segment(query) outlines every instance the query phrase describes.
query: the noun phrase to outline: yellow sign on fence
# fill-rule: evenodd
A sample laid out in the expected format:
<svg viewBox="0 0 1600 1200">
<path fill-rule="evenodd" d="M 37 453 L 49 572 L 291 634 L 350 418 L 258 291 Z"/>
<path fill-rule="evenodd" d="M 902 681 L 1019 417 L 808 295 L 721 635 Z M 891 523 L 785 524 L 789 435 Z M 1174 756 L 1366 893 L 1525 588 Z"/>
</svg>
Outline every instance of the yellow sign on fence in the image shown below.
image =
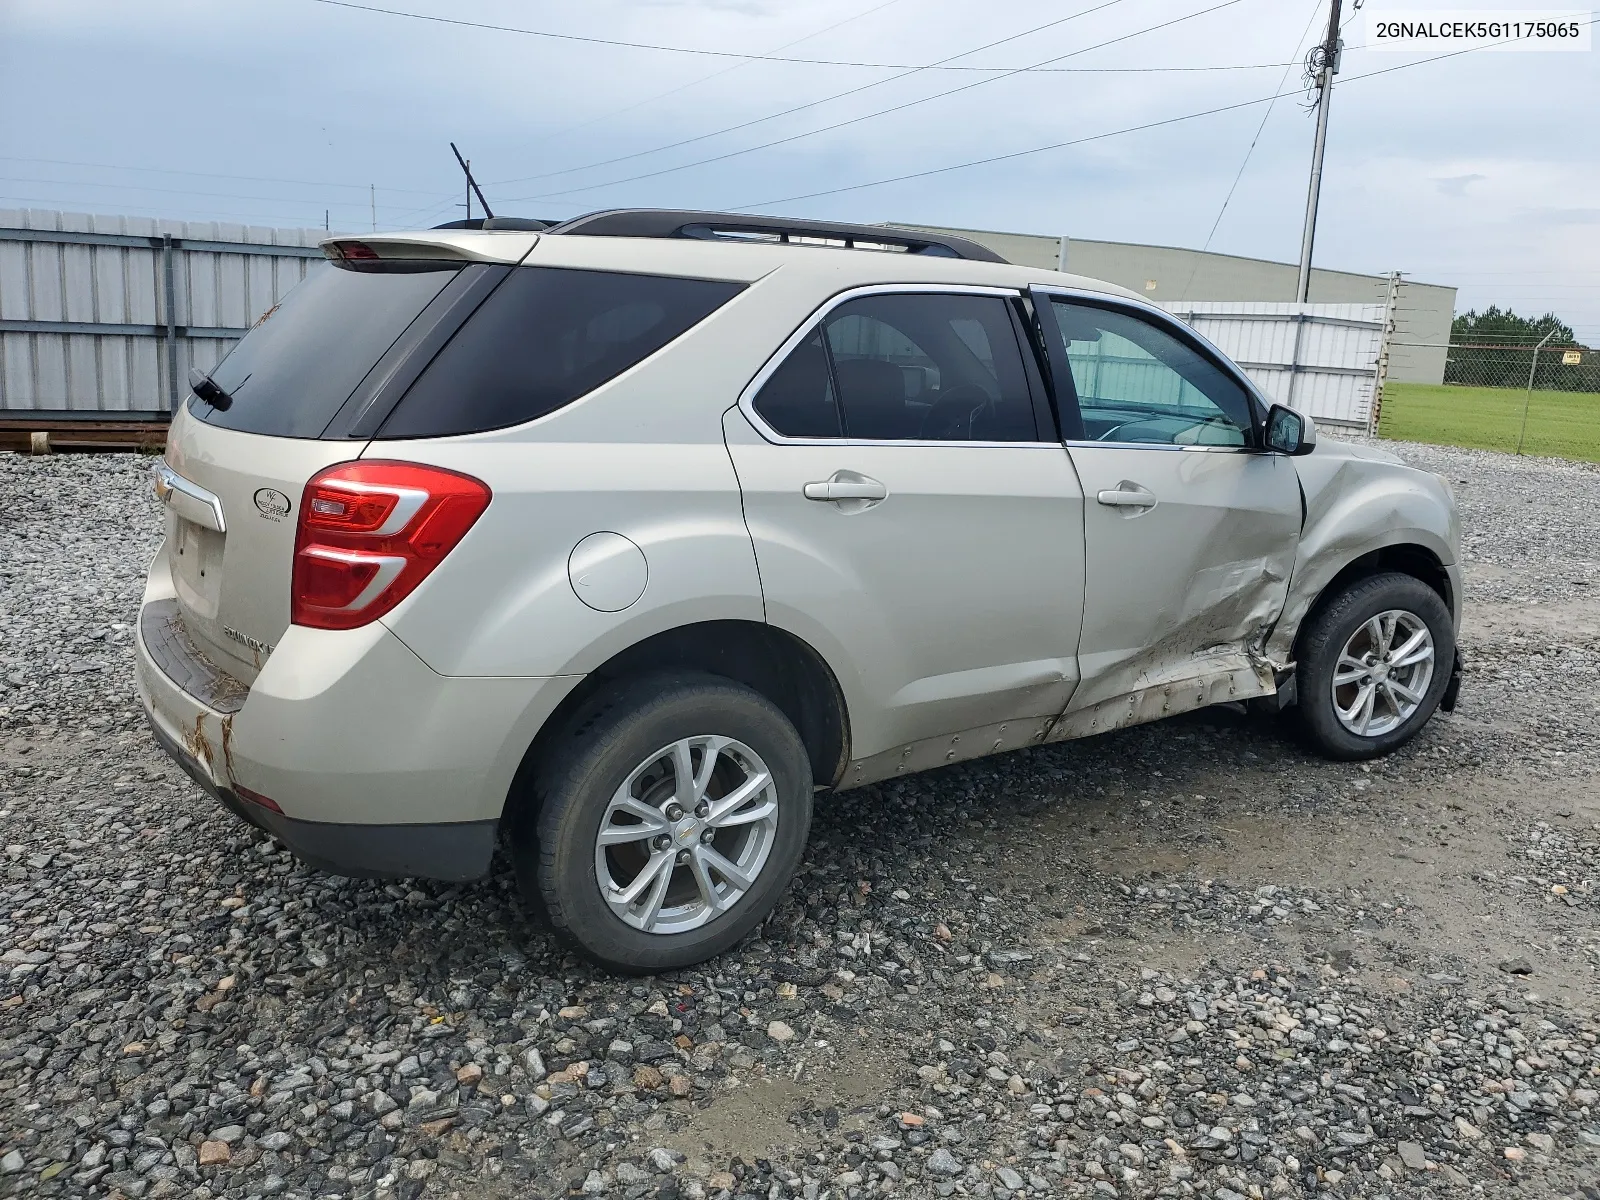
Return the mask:
<svg viewBox="0 0 1600 1200">
<path fill-rule="evenodd" d="M 1571 366 L 1581 365 L 1582 357 L 1582 350 L 1564 350 L 1562 358 L 1562 365 Z"/>
</svg>

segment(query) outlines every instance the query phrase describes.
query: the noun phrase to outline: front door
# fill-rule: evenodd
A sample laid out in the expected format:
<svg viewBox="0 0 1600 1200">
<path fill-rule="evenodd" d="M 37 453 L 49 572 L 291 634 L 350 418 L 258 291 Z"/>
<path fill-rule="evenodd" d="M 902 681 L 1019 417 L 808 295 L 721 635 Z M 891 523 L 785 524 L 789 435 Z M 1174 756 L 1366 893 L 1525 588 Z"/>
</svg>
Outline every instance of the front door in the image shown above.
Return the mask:
<svg viewBox="0 0 1600 1200">
<path fill-rule="evenodd" d="M 1040 429 L 1011 299 L 999 294 L 909 292 L 848 298 L 796 336 L 780 363 L 725 420 L 726 441 L 736 469 L 758 561 L 768 620 L 808 642 L 826 656 L 845 693 L 851 720 L 851 757 L 858 761 L 922 740 L 1060 712 L 1076 681 L 1075 661 L 1082 601 L 1082 496 L 1070 460 L 1051 432 Z M 950 757 L 969 758 L 975 746 L 960 745 Z"/>
<path fill-rule="evenodd" d="M 1273 683 L 1258 654 L 1283 605 L 1302 521 L 1298 474 L 1287 457 L 1258 450 L 1259 426 L 1249 393 L 1233 372 L 1174 322 L 1132 307 L 1036 293 L 1035 297 L 1065 423 L 1072 423 L 1067 442 L 1084 491 L 1086 598 L 1078 661 L 1082 679 L 1068 712 L 1115 706 L 1128 697 L 1128 720 L 1199 706 L 1181 685 L 1193 681 L 1223 683 L 1221 692 L 1200 692 L 1200 703 L 1270 691 Z"/>
</svg>

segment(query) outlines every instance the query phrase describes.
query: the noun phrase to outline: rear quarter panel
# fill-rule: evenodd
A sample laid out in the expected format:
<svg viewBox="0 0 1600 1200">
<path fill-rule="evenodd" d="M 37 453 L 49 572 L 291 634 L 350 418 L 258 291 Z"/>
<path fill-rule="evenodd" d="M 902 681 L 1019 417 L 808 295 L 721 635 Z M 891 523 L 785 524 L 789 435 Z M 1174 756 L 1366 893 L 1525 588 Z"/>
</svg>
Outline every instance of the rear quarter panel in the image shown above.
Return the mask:
<svg viewBox="0 0 1600 1200">
<path fill-rule="evenodd" d="M 488 433 L 436 439 L 372 442 L 364 455 L 429 463 L 475 476 L 490 486 L 494 497 L 485 514 L 439 568 L 384 620 L 432 669 L 446 675 L 556 675 L 588 673 L 632 644 L 671 628 L 714 619 L 764 620 L 761 585 L 734 469 L 723 441 L 722 415 L 781 340 L 817 301 L 815 283 L 786 283 L 780 274 L 757 282 L 669 346 L 565 408 L 523 425 Z M 569 577 L 568 560 L 580 540 L 598 531 L 623 535 L 641 548 L 648 567 L 642 596 L 620 612 L 600 612 L 579 601 Z"/>
<path fill-rule="evenodd" d="M 1445 484 L 1436 476 L 1404 465 L 1390 454 L 1334 441 L 1323 441 L 1314 453 L 1293 460 L 1299 473 L 1306 506 L 1304 524 L 1284 610 L 1267 646 L 1268 657 L 1286 662 L 1302 621 L 1332 579 L 1355 559 L 1389 546 L 1418 545 L 1434 554 L 1455 579 L 1458 575 L 1460 528 L 1455 502 Z M 1453 616 L 1460 625 L 1460 586 L 1453 595 Z"/>
<path fill-rule="evenodd" d="M 588 673 L 634 642 L 676 626 L 715 619 L 763 620 L 760 583 L 731 465 L 720 439 L 715 444 L 679 442 L 646 446 L 600 442 L 537 442 L 466 445 L 442 441 L 382 447 L 397 457 L 425 461 L 483 479 L 495 495 L 488 510 L 439 568 L 383 621 L 433 670 L 452 676 L 544 676 Z M 579 600 L 569 577 L 568 559 L 581 539 L 598 532 L 622 534 L 642 550 L 647 568 L 642 596 L 621 612 L 598 611 Z"/>
</svg>

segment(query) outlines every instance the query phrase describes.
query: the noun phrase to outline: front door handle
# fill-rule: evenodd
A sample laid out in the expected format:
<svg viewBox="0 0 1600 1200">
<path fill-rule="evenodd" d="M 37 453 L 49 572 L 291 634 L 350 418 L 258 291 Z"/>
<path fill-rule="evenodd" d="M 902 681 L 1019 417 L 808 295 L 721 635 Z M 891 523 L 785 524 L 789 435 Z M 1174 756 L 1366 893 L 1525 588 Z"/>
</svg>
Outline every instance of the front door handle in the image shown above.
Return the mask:
<svg viewBox="0 0 1600 1200">
<path fill-rule="evenodd" d="M 888 494 L 888 490 L 884 484 L 876 479 L 853 472 L 840 470 L 835 472 L 828 480 L 809 482 L 803 485 L 803 495 L 809 500 L 825 502 L 855 501 L 876 502 L 884 500 Z"/>
<path fill-rule="evenodd" d="M 1097 493 L 1097 500 L 1099 504 L 1111 507 L 1136 508 L 1147 509 L 1157 505 L 1157 496 L 1140 486 L 1124 482 L 1113 490 L 1102 490 Z"/>
</svg>

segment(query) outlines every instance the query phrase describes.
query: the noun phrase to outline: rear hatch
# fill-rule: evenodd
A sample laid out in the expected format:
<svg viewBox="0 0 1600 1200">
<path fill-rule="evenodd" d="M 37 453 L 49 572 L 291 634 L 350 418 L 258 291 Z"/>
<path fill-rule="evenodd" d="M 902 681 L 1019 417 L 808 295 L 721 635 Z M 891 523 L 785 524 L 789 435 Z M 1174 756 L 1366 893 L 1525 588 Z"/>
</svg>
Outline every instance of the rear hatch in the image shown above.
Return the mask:
<svg viewBox="0 0 1600 1200">
<path fill-rule="evenodd" d="M 208 377 L 202 376 L 168 436 L 168 552 L 183 623 L 197 646 L 217 666 L 249 685 L 298 612 L 302 624 L 347 629 L 377 618 L 421 581 L 482 513 L 490 498 L 482 481 L 421 463 L 386 461 L 385 442 L 414 461 L 417 441 L 507 428 L 550 414 L 647 360 L 737 295 L 747 283 L 563 266 L 522 266 L 539 234 L 462 234 L 458 243 L 425 235 L 393 235 L 330 243 L 330 258 L 265 316 Z M 313 529 L 301 547 L 300 609 L 295 610 L 296 552 L 308 483 L 327 467 L 360 459 L 360 464 L 318 481 L 311 501 Z"/>
<path fill-rule="evenodd" d="M 248 685 L 290 624 L 290 595 L 297 520 L 305 485 L 320 469 L 360 457 L 389 392 L 404 387 L 471 309 L 505 273 L 504 266 L 435 261 L 319 265 L 267 313 L 209 376 L 222 397 L 214 406 L 193 395 L 172 423 L 166 464 L 200 493 L 168 500 L 167 551 L 184 626 L 206 657 Z M 219 395 L 201 380 L 199 390 L 215 400 Z"/>
</svg>

